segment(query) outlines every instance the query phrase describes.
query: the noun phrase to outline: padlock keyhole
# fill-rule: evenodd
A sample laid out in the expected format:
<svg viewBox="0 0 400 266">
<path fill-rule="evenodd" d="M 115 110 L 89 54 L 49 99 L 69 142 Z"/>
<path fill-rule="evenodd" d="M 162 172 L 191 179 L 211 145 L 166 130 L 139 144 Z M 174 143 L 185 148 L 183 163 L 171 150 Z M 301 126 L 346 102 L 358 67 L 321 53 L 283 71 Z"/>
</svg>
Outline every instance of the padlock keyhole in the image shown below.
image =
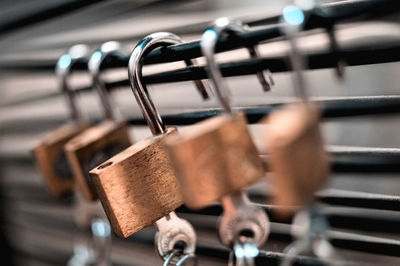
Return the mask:
<svg viewBox="0 0 400 266">
<path fill-rule="evenodd" d="M 181 240 L 177 241 L 174 245 L 174 250 L 179 250 L 183 252 L 185 250 L 186 246 L 187 246 L 185 242 Z"/>
<path fill-rule="evenodd" d="M 254 232 L 250 229 L 244 229 L 239 232 L 239 237 L 254 238 L 255 236 Z"/>
</svg>

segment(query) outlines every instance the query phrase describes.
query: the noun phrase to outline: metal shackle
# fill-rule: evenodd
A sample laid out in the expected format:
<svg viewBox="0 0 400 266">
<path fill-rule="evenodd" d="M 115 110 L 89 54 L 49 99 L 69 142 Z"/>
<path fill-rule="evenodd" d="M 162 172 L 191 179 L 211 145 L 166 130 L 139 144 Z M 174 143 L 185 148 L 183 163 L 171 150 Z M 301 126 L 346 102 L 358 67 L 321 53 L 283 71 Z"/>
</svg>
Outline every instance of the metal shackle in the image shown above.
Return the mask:
<svg viewBox="0 0 400 266">
<path fill-rule="evenodd" d="M 161 46 L 166 46 L 174 44 L 179 44 L 183 42 L 181 38 L 172 33 L 164 32 L 160 32 L 149 35 L 139 42 L 133 50 L 130 57 L 128 67 L 128 72 L 129 80 L 132 90 L 146 120 L 154 136 L 155 135 L 159 135 L 167 132 L 159 113 L 155 107 L 149 95 L 145 86 L 141 81 L 142 75 L 142 71 L 143 57 L 148 54 L 152 50 Z M 208 98 L 209 92 L 207 84 L 202 81 L 194 81 L 199 91 L 203 92 L 202 95 Z M 193 60 L 185 60 L 187 65 L 193 65 Z"/>
<path fill-rule="evenodd" d="M 107 57 L 112 56 L 110 55 L 120 56 L 124 55 L 119 42 L 114 41 L 110 41 L 102 44 L 100 48 L 93 53 L 90 57 L 88 64 L 89 73 L 91 74 L 93 85 L 96 89 L 100 97 L 105 114 L 106 119 L 118 120 L 118 121 L 122 119 L 122 115 L 113 103 L 113 101 L 104 81 L 101 77 L 101 67 Z"/>
<path fill-rule="evenodd" d="M 220 18 L 215 21 L 214 25 L 203 33 L 200 44 L 201 46 L 202 52 L 206 59 L 208 68 L 207 67 L 207 72 L 214 85 L 215 92 L 223 108 L 226 113 L 231 113 L 233 112 L 231 107 L 230 94 L 228 87 L 217 64 L 215 57 L 215 53 L 216 45 L 219 39 L 224 32 L 244 32 L 248 30 L 241 22 L 230 20 L 227 18 Z M 265 91 L 270 90 L 270 88 L 274 83 L 269 73 L 268 83 L 262 72 L 257 72 L 257 76 Z M 259 57 L 258 50 L 254 47 L 247 47 L 252 58 L 256 58 Z"/>
<path fill-rule="evenodd" d="M 62 92 L 66 94 L 71 113 L 71 118 L 74 120 L 78 120 L 82 118 L 82 114 L 78 109 L 76 101 L 76 95 L 74 91 L 68 84 L 67 79 L 70 73 L 73 66 L 78 62 L 86 58 L 89 50 L 88 46 L 83 44 L 78 44 L 71 47 L 66 53 L 61 56 L 57 62 L 55 70 L 56 75 L 59 79 L 60 85 Z"/>
</svg>

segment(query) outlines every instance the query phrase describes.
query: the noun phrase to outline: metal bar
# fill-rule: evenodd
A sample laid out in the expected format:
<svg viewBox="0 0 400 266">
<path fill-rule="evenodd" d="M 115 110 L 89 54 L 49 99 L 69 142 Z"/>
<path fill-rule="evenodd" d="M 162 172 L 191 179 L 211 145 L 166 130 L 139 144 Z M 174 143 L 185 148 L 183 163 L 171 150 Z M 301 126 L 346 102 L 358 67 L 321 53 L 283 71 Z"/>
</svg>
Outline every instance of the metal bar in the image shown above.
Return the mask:
<svg viewBox="0 0 400 266">
<path fill-rule="evenodd" d="M 315 101 L 317 105 L 321 106 L 322 113 L 322 117 L 326 119 L 331 118 L 347 117 L 367 115 L 389 114 L 400 113 L 400 96 L 367 96 L 365 97 L 350 97 L 327 100 L 319 100 Z M 202 121 L 220 114 L 221 110 L 217 108 L 210 109 L 173 115 L 165 115 L 161 117 L 166 125 L 174 125 L 178 126 L 189 125 Z M 250 124 L 259 122 L 258 121 L 284 105 L 284 103 L 279 103 L 261 107 L 256 107 L 240 108 L 240 110 L 244 112 Z M 136 118 L 134 119 L 129 119 L 128 123 L 131 125 L 146 125 L 144 118 Z"/>
<path fill-rule="evenodd" d="M 331 205 L 364 208 L 381 210 L 400 211 L 400 196 L 385 195 L 373 193 L 360 192 L 354 191 L 349 191 L 334 189 L 328 189 L 321 192 L 317 194 L 317 200 L 323 203 Z"/>
<path fill-rule="evenodd" d="M 333 228 L 337 228 L 354 230 L 372 232 L 392 233 L 399 234 L 400 230 L 399 226 L 400 222 L 400 217 L 385 215 L 385 217 L 376 215 L 372 216 L 369 213 L 362 215 L 358 212 L 357 214 L 348 213 L 344 213 L 336 211 L 328 211 L 324 210 L 323 213 L 325 213 L 330 224 Z M 178 209 L 177 212 L 188 213 L 195 213 L 205 215 L 219 216 L 222 212 L 222 208 L 220 204 L 215 204 L 201 210 L 195 211 L 189 209 L 183 206 Z M 281 218 L 274 215 L 278 209 L 283 207 L 260 204 L 256 204 L 259 206 L 267 213 L 270 218 L 271 222 L 284 223 L 291 223 L 291 218 Z"/>
<path fill-rule="evenodd" d="M 326 204 L 330 206 L 335 206 L 350 207 L 381 210 L 395 211 L 400 212 L 400 196 L 391 195 L 387 195 L 372 193 L 353 191 L 342 190 L 338 189 L 326 189 L 319 192 L 315 195 L 318 202 Z M 266 202 L 274 194 L 255 190 L 250 190 L 249 193 L 250 199 L 257 202 Z"/>
<path fill-rule="evenodd" d="M 33 11 L 33 12 L 22 17 L 17 17 L 16 19 L 9 21 L 5 23 L 0 23 L 0 36 L 13 31 L 20 29 L 24 27 L 33 25 L 53 18 L 70 13 L 74 11 L 100 2 L 105 0 L 92 0 L 78 1 L 69 1 L 50 5 L 50 7 L 38 10 Z"/>
<path fill-rule="evenodd" d="M 307 22 L 303 30 L 310 30 L 318 28 L 325 28 L 330 27 L 335 23 L 352 19 L 356 19 L 359 15 L 361 20 L 369 17 L 367 15 L 379 16 L 378 15 L 390 14 L 397 11 L 400 6 L 400 2 L 395 0 L 354 0 L 350 1 L 344 1 L 322 5 L 320 8 L 306 12 Z M 216 52 L 222 52 L 243 47 L 253 46 L 263 41 L 282 36 L 281 28 L 281 24 L 277 23 L 266 28 L 232 35 L 220 38 L 216 47 Z M 182 44 L 169 46 L 164 49 L 155 50 L 149 53 L 144 59 L 144 64 L 153 64 L 180 61 L 200 57 L 202 56 L 199 40 Z M 31 64 L 24 62 L 24 65 L 10 64 L 0 65 L 0 69 L 27 70 L 36 70 L 35 65 L 38 65 L 37 70 L 54 70 L 54 63 L 50 62 L 45 63 Z M 128 57 L 109 59 L 102 67 L 107 68 L 126 67 L 129 61 Z M 77 64 L 74 69 L 79 69 L 83 70 L 87 67 L 83 64 Z M 279 21 L 278 17 L 267 18 L 267 21 Z M 255 26 L 258 22 L 252 22 Z"/>
<path fill-rule="evenodd" d="M 399 257 L 400 255 L 400 241 L 379 237 L 368 236 L 357 233 L 347 233 L 335 231 L 330 231 L 329 233 L 331 242 L 335 247 L 348 249 L 358 251 L 390 256 Z M 40 224 L 50 228 L 61 228 L 70 230 L 74 228 L 71 215 L 71 219 L 60 218 L 59 215 L 55 215 L 50 212 L 44 224 L 43 223 L 42 215 L 30 213 L 23 214 L 21 221 L 9 221 L 15 223 L 21 223 L 30 225 L 33 224 Z M 278 241 L 289 242 L 293 241 L 289 228 L 289 224 L 274 223 L 271 229 L 271 233 L 268 239 Z M 219 258 L 227 258 L 228 252 L 226 248 L 207 245 L 198 242 L 197 249 L 197 254 L 202 255 Z M 147 237 L 148 233 L 143 231 L 128 238 L 128 242 L 137 242 L 149 245 L 153 245 L 153 236 Z M 215 231 L 216 228 L 214 226 L 204 228 L 202 229 Z M 285 255 L 283 254 L 274 252 L 269 254 L 274 254 L 280 257 Z M 193 221 L 197 217 L 192 217 Z"/>
<path fill-rule="evenodd" d="M 331 169 L 334 173 L 364 173 L 363 177 L 368 177 L 368 174 L 383 173 L 400 173 L 400 149 L 383 148 L 355 147 L 326 147 L 329 157 Z M 266 169 L 268 169 L 268 154 L 261 156 Z"/>
<path fill-rule="evenodd" d="M 356 47 L 344 49 L 339 52 L 341 58 L 345 60 L 348 66 L 352 66 L 370 64 L 387 63 L 400 61 L 400 46 L 399 42 L 384 42 L 386 43 L 374 45 L 367 47 Z M 268 69 L 273 72 L 282 72 L 291 70 L 290 65 L 287 64 L 288 60 L 287 56 L 278 56 L 276 57 L 252 59 L 222 64 L 219 66 L 224 77 L 240 76 L 245 75 L 251 75 L 263 70 Z M 208 78 L 205 67 L 193 66 L 190 67 L 144 76 L 143 81 L 147 84 L 187 81 L 206 79 Z M 329 51 L 309 54 L 305 55 L 309 63 L 309 69 L 320 69 L 336 67 L 336 56 Z M 34 97 L 30 97 L 7 103 L 0 105 L 1 106 L 7 106 L 42 100 L 57 97 L 61 94 L 57 92 L 47 95 Z M 106 84 L 107 88 L 111 90 L 122 87 L 129 87 L 128 79 L 111 82 Z M 91 86 L 78 88 L 75 90 L 80 93 L 91 91 Z M 83 62 L 76 63 L 85 66 Z"/>
</svg>

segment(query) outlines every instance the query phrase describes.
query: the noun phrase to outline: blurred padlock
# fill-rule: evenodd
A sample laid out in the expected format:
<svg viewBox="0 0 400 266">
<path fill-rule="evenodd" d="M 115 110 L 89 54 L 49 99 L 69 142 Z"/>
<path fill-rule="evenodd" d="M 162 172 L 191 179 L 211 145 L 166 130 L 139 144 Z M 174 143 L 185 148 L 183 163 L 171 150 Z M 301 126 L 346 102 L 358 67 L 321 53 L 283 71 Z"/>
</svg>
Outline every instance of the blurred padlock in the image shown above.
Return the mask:
<svg viewBox="0 0 400 266">
<path fill-rule="evenodd" d="M 273 201 L 274 204 L 283 205 L 304 205 L 310 203 L 313 198 L 315 192 L 325 184 L 329 175 L 329 165 L 327 155 L 324 149 L 324 144 L 319 124 L 320 114 L 318 107 L 312 103 L 308 101 L 304 77 L 302 73 L 304 60 L 300 54 L 296 45 L 294 35 L 297 30 L 298 25 L 290 25 L 285 29 L 290 43 L 290 55 L 294 78 L 293 84 L 296 92 L 301 101 L 297 103 L 287 105 L 269 116 L 264 121 L 268 126 L 265 135 L 269 161 L 269 169 L 272 171 L 270 179 L 276 190 L 276 194 Z"/>
<path fill-rule="evenodd" d="M 268 124 L 268 129 L 265 135 L 267 144 L 269 167 L 271 174 L 271 180 L 277 192 L 274 203 L 280 205 L 302 205 L 308 203 L 313 199 L 313 195 L 326 181 L 329 174 L 329 167 L 327 158 L 327 154 L 324 149 L 322 135 L 320 130 L 319 121 L 320 114 L 316 105 L 309 103 L 298 103 L 291 104 L 272 114 L 262 122 Z"/>
<path fill-rule="evenodd" d="M 170 33 L 155 33 L 142 40 L 133 51 L 129 63 L 129 77 L 134 95 L 153 134 L 154 135 L 138 142 L 110 159 L 90 172 L 94 179 L 99 196 L 114 231 L 119 237 L 127 237 L 143 228 L 156 222 L 158 228 L 163 235 L 171 233 L 164 224 L 169 224 L 168 220 L 176 221 L 176 215 L 169 215 L 183 203 L 182 197 L 167 153 L 163 146 L 167 136 L 178 133 L 175 128 L 166 129 L 159 114 L 150 98 L 144 85 L 141 81 L 143 56 L 156 47 L 174 44 L 183 42 L 178 36 Z M 178 239 L 188 234 L 183 230 L 173 230 L 177 234 Z M 200 91 L 207 91 L 202 82 L 195 82 Z M 194 250 L 195 242 L 191 244 L 184 238 L 187 248 Z M 167 250 L 171 249 L 170 244 L 163 244 Z M 160 255 L 165 259 L 166 253 L 159 251 Z M 158 221 L 162 218 L 163 222 Z M 177 224 L 177 228 L 181 226 Z"/>
<path fill-rule="evenodd" d="M 73 65 L 80 61 L 86 56 L 88 49 L 85 45 L 76 45 L 70 48 L 68 52 L 60 57 L 56 66 L 56 73 L 60 80 L 62 91 L 67 97 L 71 114 L 72 121 L 45 135 L 40 141 L 33 151 L 37 164 L 45 178 L 50 191 L 54 196 L 58 197 L 72 192 L 74 187 L 74 182 L 72 172 L 65 153 L 63 149 L 64 145 L 71 139 L 87 128 L 89 124 L 83 121 L 82 117 L 77 107 L 74 91 L 69 86 L 67 82 L 68 76 Z"/>
<path fill-rule="evenodd" d="M 100 70 L 102 62 L 110 55 L 121 56 L 122 54 L 119 42 L 107 42 L 102 45 L 101 48 L 93 53 L 88 63 L 89 71 L 92 77 L 93 83 L 100 97 L 101 102 L 104 109 L 107 120 L 97 125 L 87 129 L 69 141 L 65 146 L 66 153 L 76 179 L 78 188 L 86 200 L 97 200 L 97 195 L 89 171 L 102 163 L 111 157 L 125 149 L 131 145 L 127 126 L 120 118 L 121 116 L 112 103 L 112 100 L 104 82 L 100 76 Z"/>
<path fill-rule="evenodd" d="M 247 127 L 247 121 L 243 113 L 233 113 L 230 106 L 229 92 L 226 84 L 223 80 L 214 59 L 214 48 L 219 36 L 225 31 L 231 32 L 242 31 L 241 24 L 224 19 L 219 19 L 213 29 L 209 29 L 203 34 L 202 43 L 203 52 L 208 61 L 208 72 L 214 83 L 216 94 L 224 109 L 225 113 L 221 115 L 196 124 L 192 129 L 188 129 L 184 132 L 176 136 L 170 137 L 166 143 L 167 149 L 171 157 L 186 205 L 192 208 L 201 208 L 219 200 L 224 196 L 241 190 L 264 176 L 264 169 L 255 146 L 252 140 Z"/>
</svg>

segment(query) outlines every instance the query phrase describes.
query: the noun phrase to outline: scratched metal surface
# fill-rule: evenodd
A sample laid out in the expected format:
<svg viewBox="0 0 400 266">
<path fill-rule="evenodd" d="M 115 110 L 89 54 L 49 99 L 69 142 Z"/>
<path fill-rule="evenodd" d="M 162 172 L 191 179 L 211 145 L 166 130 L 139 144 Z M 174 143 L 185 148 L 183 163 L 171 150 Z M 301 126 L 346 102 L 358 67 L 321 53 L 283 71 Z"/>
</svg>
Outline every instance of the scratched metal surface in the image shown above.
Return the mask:
<svg viewBox="0 0 400 266">
<path fill-rule="evenodd" d="M 57 201 L 51 198 L 40 175 L 31 160 L 30 151 L 41 134 L 63 123 L 67 118 L 67 107 L 61 96 L 20 104 L 13 103 L 26 98 L 56 94 L 58 90 L 54 73 L 20 72 L 2 71 L 0 75 L 0 159 L 1 188 L 5 206 L 6 230 L 19 265 L 63 265 L 71 253 L 74 239 L 85 236 L 77 234 L 73 224 L 71 206 L 67 200 Z M 282 8 L 283 1 L 208 1 L 201 1 L 148 1 L 123 1 L 107 2 L 0 37 L 0 63 L 37 59 L 54 60 L 71 45 L 77 43 L 88 43 L 93 47 L 106 40 L 122 40 L 126 50 L 130 51 L 139 38 L 156 31 L 175 30 L 188 40 L 198 39 L 202 31 L 211 20 L 221 16 L 229 16 L 246 19 L 264 17 L 274 14 Z M 346 67 L 345 78 L 342 82 L 336 78 L 333 70 L 321 70 L 309 71 L 306 75 L 311 95 L 317 98 L 375 95 L 395 95 L 399 93 L 400 75 L 400 63 Z M 330 120 L 323 124 L 327 145 L 345 146 L 400 148 L 400 126 L 398 115 L 371 116 Z M 230 78 L 228 82 L 232 91 L 235 106 L 239 107 L 277 102 L 290 99 L 293 95 L 290 74 L 283 73 L 274 75 L 276 85 L 270 93 L 263 93 L 256 79 L 250 76 Z M 150 86 L 152 96 L 161 113 L 173 113 L 217 106 L 215 99 L 205 102 L 201 100 L 190 82 Z M 139 239 L 153 239 L 153 228 L 148 228 L 131 239 L 123 240 L 115 239 L 112 251 L 113 262 L 117 265 L 159 265 L 160 261 L 150 244 Z M 335 175 L 326 187 L 400 196 L 400 184 L 396 175 L 371 174 L 367 176 L 353 175 Z M 338 38 L 344 46 L 356 36 L 367 40 L 373 31 L 375 38 L 400 39 L 399 24 L 377 21 L 369 23 L 363 23 L 340 28 Z M 185 214 L 199 232 L 199 240 L 204 245 L 220 247 L 215 230 L 216 218 Z M 362 265 L 396 265 L 400 263 L 399 258 L 343 250 L 339 252 L 346 261 Z M 125 117 L 141 117 L 140 112 L 129 88 L 121 88 L 112 94 Z M 88 119 L 100 119 L 102 114 L 97 96 L 93 91 L 79 96 L 79 103 Z M 323 49 L 327 43 L 326 35 L 321 35 L 306 37 L 302 43 L 305 49 Z M 267 43 L 260 47 L 263 55 L 286 52 L 286 43 Z M 239 50 L 225 53 L 217 58 L 222 62 L 245 58 L 247 52 Z M 150 135 L 150 131 L 144 127 L 131 127 L 132 138 L 139 140 Z M 200 256 L 200 265 L 225 265 L 226 261 L 210 256 Z M 283 241 L 270 241 L 265 246 L 265 250 L 281 252 L 288 243 Z M 167 65 L 145 67 L 145 74 L 184 65 L 176 63 Z M 126 78 L 126 69 L 107 72 L 107 79 Z M 72 84 L 88 84 L 89 80 L 86 75 L 74 75 Z M 250 127 L 256 143 L 259 143 L 259 126 L 255 125 Z M 289 232 L 288 228 L 281 224 L 276 224 L 274 229 Z M 398 241 L 399 235 L 384 235 Z M 376 233 L 363 233 L 364 235 L 383 236 Z M 262 189 L 262 184 L 255 186 L 256 191 Z"/>
</svg>

